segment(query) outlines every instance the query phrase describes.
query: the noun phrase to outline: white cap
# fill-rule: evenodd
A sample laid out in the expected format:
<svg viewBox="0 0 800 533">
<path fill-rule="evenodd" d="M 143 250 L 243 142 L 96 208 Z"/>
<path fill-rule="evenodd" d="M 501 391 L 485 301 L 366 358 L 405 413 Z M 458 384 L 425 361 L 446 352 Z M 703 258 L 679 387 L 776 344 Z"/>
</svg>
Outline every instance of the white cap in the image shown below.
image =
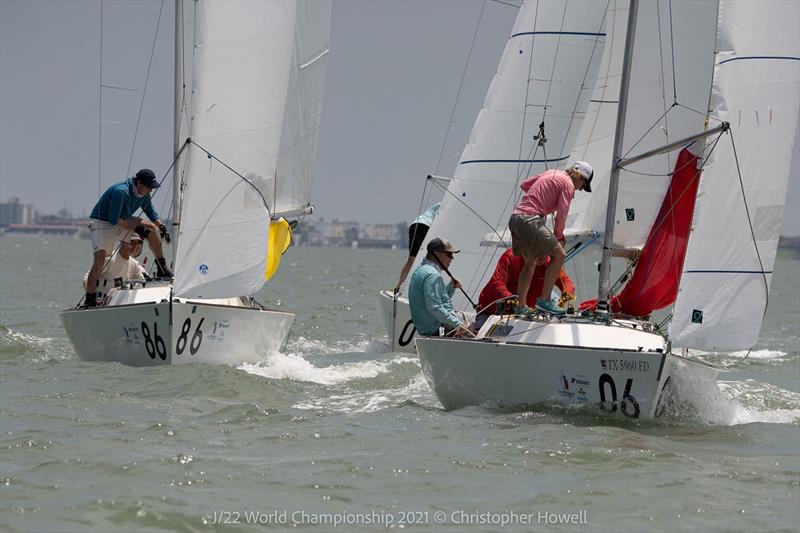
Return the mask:
<svg viewBox="0 0 800 533">
<path fill-rule="evenodd" d="M 577 161 L 572 165 L 571 169 L 575 171 L 583 177 L 586 181 L 586 183 L 583 190 L 587 192 L 591 192 L 591 186 L 590 186 L 594 171 L 591 165 L 584 161 Z"/>
</svg>

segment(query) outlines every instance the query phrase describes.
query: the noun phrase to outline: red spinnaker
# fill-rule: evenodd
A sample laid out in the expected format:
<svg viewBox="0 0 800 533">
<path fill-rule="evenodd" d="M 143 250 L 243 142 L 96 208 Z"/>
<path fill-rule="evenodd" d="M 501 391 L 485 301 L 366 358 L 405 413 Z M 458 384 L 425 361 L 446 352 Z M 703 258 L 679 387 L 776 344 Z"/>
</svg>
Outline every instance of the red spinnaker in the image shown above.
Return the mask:
<svg viewBox="0 0 800 533">
<path fill-rule="evenodd" d="M 671 183 L 667 191 L 659 213 L 650 232 L 632 276 L 621 292 L 610 299 L 610 309 L 614 312 L 640 317 L 647 316 L 656 310 L 666 307 L 674 302 L 676 298 L 692 221 L 697 190 L 701 172 L 697 167 L 698 158 L 687 149 L 683 149 L 679 155 Z M 590 300 L 581 303 L 580 310 L 592 309 L 596 308 L 597 300 Z"/>
</svg>

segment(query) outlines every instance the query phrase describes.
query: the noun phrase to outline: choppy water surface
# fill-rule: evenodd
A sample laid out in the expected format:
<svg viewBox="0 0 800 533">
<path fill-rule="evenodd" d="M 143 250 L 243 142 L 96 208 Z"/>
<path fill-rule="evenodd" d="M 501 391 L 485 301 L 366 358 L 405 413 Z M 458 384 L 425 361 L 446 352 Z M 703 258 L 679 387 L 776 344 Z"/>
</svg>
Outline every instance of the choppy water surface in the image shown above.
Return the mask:
<svg viewBox="0 0 800 533">
<path fill-rule="evenodd" d="M 643 530 L 798 531 L 800 517 L 800 259 L 788 252 L 780 252 L 773 283 L 771 305 L 759 344 L 741 365 L 721 373 L 717 387 L 697 387 L 688 380 L 683 385 L 696 401 L 691 411 L 678 407 L 664 420 L 634 423 L 589 410 L 546 408 L 520 413 L 479 407 L 443 412 L 422 376 L 416 357 L 388 352 L 375 292 L 393 281 L 405 255 L 401 251 L 298 248 L 287 253 L 275 284 L 263 291 L 259 300 L 294 310 L 298 316 L 286 354 L 265 354 L 261 362 L 236 368 L 201 365 L 142 369 L 78 361 L 56 314 L 80 297 L 79 279 L 89 262 L 89 243 L 58 238 L 4 237 L 0 239 L 0 371 L 0 528 L 4 531 L 103 531 L 107 530 L 248 531 L 289 529 L 378 531 L 387 527 L 426 531 Z M 731 364 L 746 354 L 700 354 L 713 363 Z"/>
</svg>

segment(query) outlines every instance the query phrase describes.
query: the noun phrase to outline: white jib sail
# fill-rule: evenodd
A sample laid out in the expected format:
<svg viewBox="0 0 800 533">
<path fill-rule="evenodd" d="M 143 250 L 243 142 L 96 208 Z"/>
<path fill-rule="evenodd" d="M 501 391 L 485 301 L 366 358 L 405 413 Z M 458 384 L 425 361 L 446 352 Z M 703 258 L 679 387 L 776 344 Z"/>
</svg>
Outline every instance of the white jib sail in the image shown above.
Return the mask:
<svg viewBox="0 0 800 533">
<path fill-rule="evenodd" d="M 693 222 L 670 334 L 674 346 L 720 351 L 750 348 L 756 343 L 765 309 L 782 220 L 787 188 L 793 159 L 798 153 L 800 74 L 800 40 L 797 35 L 800 3 L 781 1 L 743 2 L 722 0 L 720 4 L 720 22 L 713 97 L 713 118 L 730 122 L 736 153 L 727 136 L 722 137 L 700 182 Z M 742 177 L 744 193 L 739 181 L 739 171 Z"/>
<path fill-rule="evenodd" d="M 426 238 L 444 237 L 462 250 L 451 270 L 461 280 L 467 293 L 477 295 L 493 272 L 497 260 L 505 249 L 494 246 L 480 246 L 486 233 L 502 233 L 520 195 L 519 182 L 548 168 L 563 167 L 570 158 L 569 151 L 582 122 L 603 52 L 606 3 L 589 0 L 568 2 L 538 1 L 526 2 L 521 8 L 498 68 L 453 178 L 443 199 L 439 213 Z M 536 146 L 535 136 L 543 120 L 548 141 L 545 152 Z M 455 299 L 456 307 L 464 307 L 466 300 L 457 292 Z"/>
<path fill-rule="evenodd" d="M 273 0 L 268 2 L 202 1 L 197 3 L 195 26 L 195 46 L 193 52 L 190 134 L 193 142 L 188 151 L 188 176 L 185 185 L 174 281 L 175 295 L 185 297 L 225 297 L 252 294 L 263 286 L 270 215 L 267 200 L 272 197 L 269 186 L 276 172 L 295 38 L 296 2 Z"/>
<path fill-rule="evenodd" d="M 276 182 L 271 193 L 273 216 L 291 216 L 307 213 L 310 204 L 312 179 L 315 169 L 317 146 L 322 112 L 325 75 L 329 45 L 331 6 L 328 0 L 307 0 L 298 2 L 297 6 L 295 39 L 285 111 Z"/>
</svg>

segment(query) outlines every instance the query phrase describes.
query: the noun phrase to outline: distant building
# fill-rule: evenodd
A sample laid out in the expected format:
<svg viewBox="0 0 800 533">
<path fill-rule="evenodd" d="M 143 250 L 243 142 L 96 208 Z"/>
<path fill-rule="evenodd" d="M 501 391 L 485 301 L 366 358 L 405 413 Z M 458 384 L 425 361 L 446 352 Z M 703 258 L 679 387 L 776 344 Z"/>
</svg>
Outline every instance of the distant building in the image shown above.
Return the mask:
<svg viewBox="0 0 800 533">
<path fill-rule="evenodd" d="M 312 246 L 386 248 L 406 247 L 407 224 L 403 223 L 395 224 L 371 224 L 361 225 L 357 222 L 349 221 L 341 222 L 337 220 L 330 222 L 321 218 L 313 220 L 303 220 L 293 232 L 293 242 L 297 245 Z"/>
<path fill-rule="evenodd" d="M 359 233 L 358 242 L 360 247 L 367 247 L 390 248 L 402 246 L 403 237 L 398 224 L 366 224 Z"/>
<path fill-rule="evenodd" d="M 10 198 L 8 203 L 0 203 L 0 227 L 7 227 L 13 224 L 30 224 L 34 222 L 35 216 L 34 206 L 29 204 L 21 204 L 18 198 Z"/>
</svg>

